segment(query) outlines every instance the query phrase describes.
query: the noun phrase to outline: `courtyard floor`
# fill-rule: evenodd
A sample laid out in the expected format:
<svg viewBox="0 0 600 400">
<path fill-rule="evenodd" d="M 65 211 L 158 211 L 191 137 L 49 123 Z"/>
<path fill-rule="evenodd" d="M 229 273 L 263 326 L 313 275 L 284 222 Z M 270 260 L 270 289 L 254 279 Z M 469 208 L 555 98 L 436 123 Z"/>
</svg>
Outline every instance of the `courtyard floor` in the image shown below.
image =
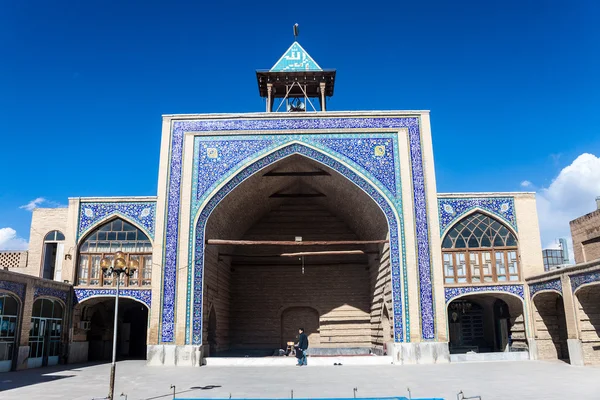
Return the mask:
<svg viewBox="0 0 600 400">
<path fill-rule="evenodd" d="M 575 367 L 559 362 L 544 362 L 538 361 L 510 362 L 460 363 L 440 365 L 381 366 L 269 367 L 207 367 L 197 368 L 175 367 L 147 367 L 144 361 L 124 361 L 118 363 L 115 399 L 125 399 L 121 392 L 130 400 L 136 399 L 155 400 L 172 398 L 171 384 L 176 386 L 177 398 L 264 398 L 290 398 L 293 389 L 293 398 L 324 397 L 353 397 L 353 388 L 357 388 L 357 397 L 407 396 L 409 387 L 413 398 L 435 397 L 453 400 L 457 398 L 457 393 L 462 390 L 466 396 L 481 396 L 483 400 L 502 399 L 600 399 L 600 368 L 588 367 Z M 15 399 L 105 399 L 108 389 L 110 364 L 83 364 L 45 368 L 0 374 L 0 398 L 4 400 Z"/>
</svg>

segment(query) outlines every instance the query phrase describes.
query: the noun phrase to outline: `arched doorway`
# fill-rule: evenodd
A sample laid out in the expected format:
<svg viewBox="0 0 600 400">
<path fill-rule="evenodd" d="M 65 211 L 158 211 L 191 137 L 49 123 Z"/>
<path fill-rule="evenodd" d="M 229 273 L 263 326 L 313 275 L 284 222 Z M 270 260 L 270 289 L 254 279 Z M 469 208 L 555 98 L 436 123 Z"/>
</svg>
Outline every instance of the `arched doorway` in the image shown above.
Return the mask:
<svg viewBox="0 0 600 400">
<path fill-rule="evenodd" d="M 478 294 L 465 295 L 448 303 L 449 345 L 451 354 L 458 354 L 470 352 L 483 353 L 521 351 L 527 351 L 524 317 L 523 312 L 523 304 L 521 300 L 511 295 L 498 293 Z"/>
<path fill-rule="evenodd" d="M 244 180 L 218 203 L 206 221 L 204 235 L 198 235 L 196 245 L 206 239 L 210 242 L 196 257 L 202 257 L 203 279 L 203 314 L 210 315 L 209 305 L 215 307 L 217 323 L 217 351 L 239 351 L 243 354 L 273 354 L 286 342 L 294 339 L 304 317 L 292 311 L 282 314 L 279 310 L 307 307 L 321 311 L 310 322 L 319 336 L 311 341 L 311 349 L 334 349 L 343 355 L 345 349 L 368 352 L 377 347 L 383 348 L 378 322 L 382 319 L 381 300 L 392 302 L 390 255 L 388 221 L 378 204 L 360 188 L 335 170 L 301 154 L 293 154 L 274 163 Z M 323 242 L 380 240 L 381 244 L 360 244 L 328 246 L 309 246 L 279 245 L 271 242 L 319 241 Z M 258 243 L 248 246 L 230 245 L 231 240 Z M 205 322 L 202 334 L 203 344 L 207 346 L 208 326 Z M 228 239 L 222 244 L 209 244 L 212 239 Z M 197 230 L 204 227 L 202 220 L 198 220 Z M 288 329 L 282 329 L 282 316 Z"/>
<path fill-rule="evenodd" d="M 15 297 L 5 292 L 0 292 L 0 372 L 11 371 L 16 349 L 17 337 L 19 318 L 19 303 Z"/>
<path fill-rule="evenodd" d="M 87 322 L 88 330 L 79 338 L 88 342 L 88 361 L 110 361 L 112 357 L 112 351 L 114 320 L 114 298 L 92 298 L 79 305 L 82 309 L 82 320 Z M 119 307 L 117 339 L 117 358 L 121 360 L 126 359 L 146 359 L 148 318 L 148 307 L 134 299 L 119 297 Z"/>
<path fill-rule="evenodd" d="M 28 368 L 35 368 L 43 366 L 49 366 L 58 364 L 62 351 L 62 338 L 64 322 L 64 306 L 60 301 L 50 298 L 38 298 L 33 304 L 31 319 L 31 325 L 29 337 L 29 348 Z"/>
<path fill-rule="evenodd" d="M 584 365 L 596 365 L 600 364 L 600 284 L 596 283 L 578 289 L 575 293 L 578 305 L 577 315 L 579 323 L 579 332 L 584 360 Z"/>
<path fill-rule="evenodd" d="M 567 330 L 563 299 L 559 293 L 547 291 L 535 294 L 532 300 L 534 305 L 536 338 L 538 350 L 538 358 L 542 360 L 554 360 L 558 359 L 568 362 L 569 358 L 567 342 Z"/>
</svg>

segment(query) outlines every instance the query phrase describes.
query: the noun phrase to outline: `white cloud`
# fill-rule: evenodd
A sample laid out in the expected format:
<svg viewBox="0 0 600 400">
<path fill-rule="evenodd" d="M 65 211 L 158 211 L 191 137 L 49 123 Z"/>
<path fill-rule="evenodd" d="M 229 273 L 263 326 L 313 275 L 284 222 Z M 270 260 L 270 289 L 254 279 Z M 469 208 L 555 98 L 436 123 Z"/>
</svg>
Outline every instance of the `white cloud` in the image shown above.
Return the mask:
<svg viewBox="0 0 600 400">
<path fill-rule="evenodd" d="M 0 250 L 26 250 L 28 247 L 28 243 L 24 238 L 18 237 L 14 229 L 9 227 L 0 228 Z"/>
<path fill-rule="evenodd" d="M 60 203 L 48 200 L 42 197 L 39 197 L 35 199 L 26 204 L 19 207 L 20 209 L 24 209 L 28 211 L 32 211 L 36 208 L 40 207 L 42 204 L 47 207 L 51 208 L 66 207 Z"/>
<path fill-rule="evenodd" d="M 34 211 L 32 210 L 38 207 L 43 203 L 47 201 L 45 200 L 47 199 L 40 197 L 31 201 L 25 205 L 20 206 L 19 208 L 24 209 L 28 211 Z"/>
<path fill-rule="evenodd" d="M 525 180 L 520 183 L 521 187 L 526 188 L 532 186 L 532 183 L 530 181 L 526 180 Z"/>
<path fill-rule="evenodd" d="M 556 246 L 556 239 L 562 237 L 567 238 L 571 247 L 569 252 L 572 260 L 572 247 L 569 221 L 596 210 L 595 198 L 600 195 L 600 157 L 585 152 L 579 156 L 569 165 L 563 169 L 547 188 L 540 189 L 537 194 L 537 205 L 543 248 L 550 248 Z"/>
</svg>

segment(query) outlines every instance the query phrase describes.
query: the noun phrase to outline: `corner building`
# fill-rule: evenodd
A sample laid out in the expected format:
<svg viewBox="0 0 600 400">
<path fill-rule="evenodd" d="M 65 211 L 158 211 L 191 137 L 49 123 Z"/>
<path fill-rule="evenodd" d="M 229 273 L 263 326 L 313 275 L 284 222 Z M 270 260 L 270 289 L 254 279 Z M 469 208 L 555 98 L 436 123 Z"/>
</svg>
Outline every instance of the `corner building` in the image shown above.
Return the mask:
<svg viewBox="0 0 600 400">
<path fill-rule="evenodd" d="M 526 278 L 544 272 L 534 193 L 437 193 L 429 111 L 326 111 L 326 99 L 334 94 L 335 70 L 323 70 L 296 41 L 271 70 L 256 72 L 260 95 L 266 99 L 266 113 L 169 115 L 163 117 L 157 197 L 71 198 L 67 209 L 34 211 L 28 264 L 12 270 L 72 283 L 74 289 L 70 334 L 63 343 L 65 363 L 110 358 L 115 280 L 101 275 L 100 260 L 120 250 L 141 264 L 135 276 L 123 278 L 120 304 L 118 352 L 121 357 L 146 357 L 150 365 L 217 365 L 237 362 L 244 356 L 271 356 L 295 339 L 299 325 L 307 329 L 314 364 L 320 355 L 379 355 L 375 357 L 353 357 L 354 362 L 433 363 L 468 360 L 536 359 L 536 336 Z M 279 356 L 280 363 L 294 363 L 293 359 Z M 30 323 L 23 319 L 22 330 Z"/>
</svg>

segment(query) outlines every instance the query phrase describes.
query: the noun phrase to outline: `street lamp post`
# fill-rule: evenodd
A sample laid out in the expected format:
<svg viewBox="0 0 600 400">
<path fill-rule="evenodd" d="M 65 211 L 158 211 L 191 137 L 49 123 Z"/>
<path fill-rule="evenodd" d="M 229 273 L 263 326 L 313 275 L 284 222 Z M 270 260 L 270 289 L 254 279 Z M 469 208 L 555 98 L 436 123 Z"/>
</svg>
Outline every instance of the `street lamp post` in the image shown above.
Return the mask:
<svg viewBox="0 0 600 400">
<path fill-rule="evenodd" d="M 105 277 L 109 277 L 112 275 L 117 280 L 116 289 L 115 302 L 114 321 L 113 338 L 112 359 L 109 391 L 108 398 L 110 400 L 114 400 L 114 388 L 116 364 L 117 331 L 118 323 L 118 306 L 120 286 L 121 275 L 132 276 L 138 268 L 139 264 L 137 260 L 131 260 L 127 263 L 125 253 L 120 251 L 114 254 L 114 260 L 107 258 L 102 258 L 100 265 Z"/>
</svg>

